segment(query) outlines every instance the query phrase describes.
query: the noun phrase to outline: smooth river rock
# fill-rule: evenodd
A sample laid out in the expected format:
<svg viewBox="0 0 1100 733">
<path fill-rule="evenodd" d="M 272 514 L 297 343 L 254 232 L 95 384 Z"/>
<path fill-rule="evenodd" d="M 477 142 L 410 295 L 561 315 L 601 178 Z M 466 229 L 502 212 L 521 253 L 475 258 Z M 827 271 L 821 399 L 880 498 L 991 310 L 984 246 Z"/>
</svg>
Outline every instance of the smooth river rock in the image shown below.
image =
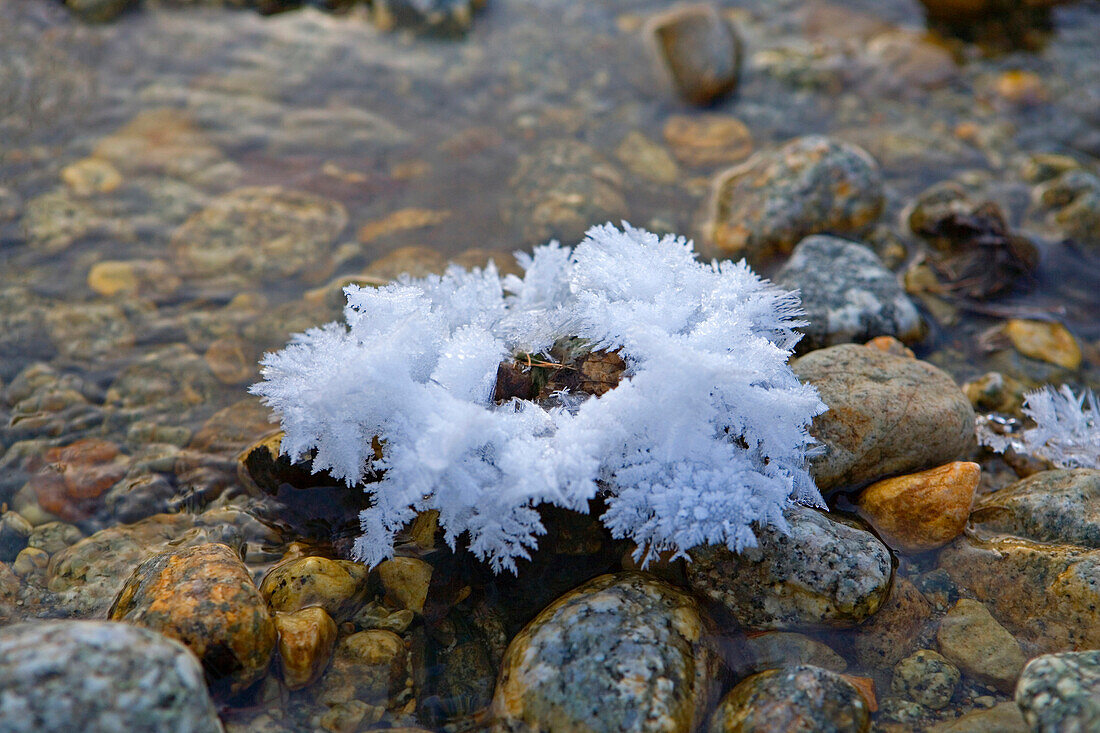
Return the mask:
<svg viewBox="0 0 1100 733">
<path fill-rule="evenodd" d="M 622 731 L 693 731 L 702 724 L 710 704 L 716 659 L 704 645 L 708 624 L 692 597 L 659 580 L 636 572 L 600 576 L 563 596 L 546 608 L 513 639 L 506 652 L 492 705 L 493 731 L 617 730 Z"/>
<path fill-rule="evenodd" d="M 880 478 L 934 467 L 968 456 L 975 446 L 974 413 L 967 397 L 948 374 L 926 362 L 850 343 L 814 351 L 792 362 L 793 371 L 802 381 L 812 383 L 829 409 L 814 420 L 810 433 L 824 444 L 824 453 L 812 461 L 811 472 L 822 491 L 843 487 L 854 487 Z"/>
<path fill-rule="evenodd" d="M 10 733 L 69 733 L 78 730 L 88 733 L 221 733 L 222 729 L 198 662 L 185 646 L 154 632 L 126 624 L 101 621 L 38 621 L 0 628 L 0 730 Z"/>
<path fill-rule="evenodd" d="M 1100 549 L 1100 469 L 1076 469 L 1043 471 L 1032 475 L 1002 490 L 984 495 L 977 503 L 972 516 L 975 526 L 988 531 L 1014 535 L 1040 542 L 1064 543 L 1092 549 Z"/>
<path fill-rule="evenodd" d="M 754 675 L 738 684 L 723 699 L 710 718 L 706 733 L 770 733 L 774 731 L 785 731 L 793 733 L 809 733 L 813 731 L 829 731 L 833 733 L 863 733 L 870 729 L 870 708 L 859 690 L 842 676 L 824 669 L 804 665 L 797 667 L 771 670 Z"/>
<path fill-rule="evenodd" d="M 693 561 L 686 565 L 688 581 L 693 591 L 725 606 L 743 627 L 754 629 L 795 629 L 810 626 L 841 627 L 856 625 L 874 614 L 887 596 L 892 572 L 889 550 L 870 532 L 833 519 L 827 513 L 794 504 L 783 513 L 790 530 L 785 533 L 771 526 L 757 530 L 758 546 L 737 554 L 722 546 L 699 547 L 689 552 Z"/>
<path fill-rule="evenodd" d="M 1032 731 L 1063 731 L 1077 733 L 1100 730 L 1100 649 L 1042 656 L 1031 660 L 1024 669 L 1015 691 L 1015 700 Z"/>
</svg>

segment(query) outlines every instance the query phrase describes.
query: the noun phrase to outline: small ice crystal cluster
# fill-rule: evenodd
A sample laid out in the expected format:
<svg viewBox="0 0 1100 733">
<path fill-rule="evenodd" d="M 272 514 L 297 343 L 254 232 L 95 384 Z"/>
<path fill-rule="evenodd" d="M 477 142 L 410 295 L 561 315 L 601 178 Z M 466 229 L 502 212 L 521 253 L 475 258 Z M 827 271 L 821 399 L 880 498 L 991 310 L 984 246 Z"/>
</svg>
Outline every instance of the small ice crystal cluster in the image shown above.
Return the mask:
<svg viewBox="0 0 1100 733">
<path fill-rule="evenodd" d="M 1020 454 L 1030 455 L 1047 460 L 1060 468 L 1089 468 L 1100 469 L 1100 405 L 1094 393 L 1086 389 L 1078 396 L 1067 386 L 1063 385 L 1059 391 L 1049 386 L 1027 394 L 1022 412 L 1035 423 L 1035 427 L 1016 433 L 997 431 L 1000 426 L 987 419 L 979 421 L 978 436 L 981 443 L 999 452 L 1011 449 Z"/>
<path fill-rule="evenodd" d="M 378 289 L 347 287 L 346 323 L 332 323 L 295 336 L 284 350 L 264 356 L 262 381 L 251 389 L 279 414 L 285 435 L 281 450 L 293 458 L 312 456 L 313 466 L 355 485 L 371 474 L 382 478 L 363 485 L 373 502 L 362 514 L 355 555 L 372 566 L 393 554 L 394 534 L 420 511 L 435 509 L 451 547 L 466 532 L 469 549 L 499 572 L 528 557 L 544 530 L 536 507 L 548 503 L 586 513 L 589 501 L 602 491 L 608 511 L 600 518 L 615 536 L 634 539 L 644 562 L 667 550 L 679 555 L 699 544 L 723 544 L 736 551 L 756 545 L 753 522 L 785 528 L 782 510 L 792 501 L 822 506 L 821 498 L 806 468 L 810 421 L 826 408 L 812 387 L 800 383 L 787 364 L 801 324 L 799 297 L 757 277 L 744 262 L 699 263 L 688 240 L 609 225 L 594 227 L 574 250 L 552 242 L 518 258 L 526 274 L 501 277 L 493 265 L 470 272 L 454 266 L 441 276 L 402 280 Z M 520 354 L 539 355 L 566 336 L 584 340 L 591 348 L 617 352 L 627 365 L 623 380 L 600 397 L 494 402 L 498 364 Z M 378 457 L 371 445 L 376 436 L 383 447 Z"/>
</svg>

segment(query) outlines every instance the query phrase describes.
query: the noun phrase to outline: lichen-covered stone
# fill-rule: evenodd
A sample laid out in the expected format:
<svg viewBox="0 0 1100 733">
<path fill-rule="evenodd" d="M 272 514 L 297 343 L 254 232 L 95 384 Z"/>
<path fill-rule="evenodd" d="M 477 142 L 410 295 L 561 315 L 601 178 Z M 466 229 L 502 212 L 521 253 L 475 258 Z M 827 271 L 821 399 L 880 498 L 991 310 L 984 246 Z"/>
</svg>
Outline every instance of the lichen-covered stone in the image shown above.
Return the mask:
<svg viewBox="0 0 1100 733">
<path fill-rule="evenodd" d="M 812 384 L 830 409 L 814 420 L 810 433 L 824 444 L 825 453 L 813 460 L 811 471 L 821 491 L 857 485 L 892 475 L 925 469 L 966 457 L 975 446 L 974 412 L 965 395 L 949 375 L 927 362 L 896 356 L 879 350 L 856 345 L 844 344 L 814 351 L 792 362 L 792 369 L 801 380 Z"/>
<path fill-rule="evenodd" d="M 703 251 L 708 256 L 737 259 L 743 256 L 754 264 L 788 252 L 807 235 L 825 232 L 837 234 L 855 233 L 873 222 L 882 211 L 884 199 L 881 175 L 873 158 L 861 148 L 825 137 L 810 136 L 795 139 L 776 150 L 759 152 L 742 164 L 719 174 L 713 181 Z"/>
<path fill-rule="evenodd" d="M 922 336 L 923 325 L 916 307 L 906 294 L 894 274 L 887 269 L 871 249 L 859 243 L 828 235 L 815 235 L 803 239 L 794 249 L 790 257 L 773 279 L 782 288 L 799 290 L 807 324 L 802 330 L 805 336 L 799 347 L 807 350 L 847 342 L 863 342 L 878 336 L 893 336 L 904 342 L 913 342 Z"/>
<path fill-rule="evenodd" d="M 898 662 L 894 667 L 891 688 L 894 693 L 908 698 L 931 709 L 942 709 L 949 702 L 960 679 L 959 669 L 939 653 L 926 649 L 922 649 Z"/>
<path fill-rule="evenodd" d="M 983 530 L 1014 535 L 1039 542 L 1062 543 L 1100 550 L 1100 470 L 1088 469 L 1070 469 L 1038 472 L 1002 490 L 985 495 L 976 503 L 971 522 Z"/>
<path fill-rule="evenodd" d="M 318 606 L 338 621 L 344 620 L 355 611 L 362 602 L 367 590 L 368 569 L 364 565 L 349 561 L 313 556 L 288 560 L 273 567 L 263 579 L 260 585 L 260 591 L 274 612 L 293 612 L 311 606 Z"/>
<path fill-rule="evenodd" d="M 870 708 L 855 686 L 838 674 L 811 666 L 804 666 L 771 670 L 754 675 L 741 682 L 728 693 L 711 716 L 707 729 L 708 733 L 767 733 L 771 731 L 829 731 L 837 733 L 864 733 L 870 729 Z"/>
<path fill-rule="evenodd" d="M 995 686 L 1003 692 L 1011 692 L 1026 660 L 1020 645 L 1007 629 L 999 624 L 980 602 L 962 598 L 941 621 L 936 635 L 941 652 L 969 676 Z"/>
<path fill-rule="evenodd" d="M 0 729 L 12 733 L 67 733 L 76 730 L 98 733 L 129 731 L 136 733 L 221 733 L 222 728 L 195 657 L 181 644 L 150 631 L 125 624 L 97 621 L 39 621 L 0 628 Z"/>
<path fill-rule="evenodd" d="M 860 493 L 857 504 L 860 513 L 875 529 L 879 536 L 892 548 L 910 553 L 920 553 L 940 547 L 961 534 L 965 528 L 981 473 L 979 464 L 960 461 L 913 474 L 908 474 L 875 482 Z"/>
<path fill-rule="evenodd" d="M 331 659 L 337 636 L 337 625 L 322 607 L 314 606 L 289 613 L 275 613 L 274 621 L 278 636 L 278 650 L 283 679 L 288 689 L 294 690 L 306 687 L 318 679 Z"/>
<path fill-rule="evenodd" d="M 1087 550 L 1076 546 L 1033 542 L 1025 539 L 999 535 L 984 539 L 968 533 L 940 551 L 939 565 L 948 572 L 959 588 L 985 604 L 997 620 L 1018 636 L 1034 645 L 1038 651 L 1050 653 L 1086 648 L 1100 648 L 1100 576 L 1100 550 Z"/>
<path fill-rule="evenodd" d="M 1089 731 L 1100 730 L 1100 651 L 1092 650 L 1041 656 L 1031 660 L 1023 670 L 1015 691 L 1015 700 L 1032 731 Z"/>
<path fill-rule="evenodd" d="M 109 618 L 149 628 L 186 644 L 201 661 L 211 684 L 232 692 L 241 692 L 265 675 L 276 643 L 276 630 L 266 604 L 241 560 L 228 546 L 216 542 L 160 553 L 139 565 L 121 590 L 108 614 Z"/>
<path fill-rule="evenodd" d="M 703 645 L 708 623 L 693 599 L 663 582 L 635 572 L 601 576 L 563 596 L 546 608 L 512 640 L 505 655 L 492 706 L 494 731 L 620 730 L 637 731 L 691 731 L 701 725 L 708 708 L 715 658 Z"/>
<path fill-rule="evenodd" d="M 736 554 L 722 546 L 699 547 L 690 551 L 692 560 L 686 567 L 689 585 L 695 592 L 724 605 L 743 627 L 755 629 L 784 629 L 817 626 L 845 627 L 857 624 L 874 614 L 887 595 L 891 578 L 891 559 L 888 549 L 869 532 L 835 520 L 823 512 L 794 504 L 783 513 L 790 530 L 785 533 L 771 527 L 758 530 L 758 546 Z"/>
</svg>

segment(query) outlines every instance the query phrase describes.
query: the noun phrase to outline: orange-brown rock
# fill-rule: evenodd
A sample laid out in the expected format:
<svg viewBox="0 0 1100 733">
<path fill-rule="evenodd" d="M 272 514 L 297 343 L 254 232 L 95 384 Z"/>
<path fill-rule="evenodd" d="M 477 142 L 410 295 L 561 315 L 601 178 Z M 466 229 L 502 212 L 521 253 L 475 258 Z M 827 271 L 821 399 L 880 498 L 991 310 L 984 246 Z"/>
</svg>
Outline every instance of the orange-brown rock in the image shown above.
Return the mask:
<svg viewBox="0 0 1100 733">
<path fill-rule="evenodd" d="M 270 570 L 261 583 L 260 591 L 274 612 L 292 612 L 312 606 L 319 606 L 335 619 L 342 620 L 357 609 L 365 596 L 368 571 L 364 565 L 354 562 L 312 556 L 293 559 L 281 563 Z"/>
<path fill-rule="evenodd" d="M 962 534 L 971 509 L 981 472 L 980 465 L 970 462 L 957 461 L 932 469 L 878 481 L 868 487 L 860 494 L 858 505 L 861 515 L 868 520 L 885 542 L 894 549 L 910 553 L 925 552 L 942 546 Z"/>
<path fill-rule="evenodd" d="M 419 559 L 406 557 L 394 557 L 378 565 L 378 572 L 388 601 L 397 607 L 411 610 L 422 614 L 433 570 L 431 565 Z"/>
<path fill-rule="evenodd" d="M 1077 369 L 1080 365 L 1083 357 L 1080 347 L 1070 332 L 1061 323 L 1018 319 L 1011 319 L 1004 325 L 1004 332 L 1018 352 L 1027 356 L 1070 369 Z"/>
<path fill-rule="evenodd" d="M 336 624 L 323 608 L 314 606 L 290 613 L 276 613 L 274 620 L 278 635 L 278 646 L 281 668 L 284 682 L 289 689 L 295 690 L 307 687 L 319 678 L 330 661 L 337 636 Z"/>
<path fill-rule="evenodd" d="M 320 702 L 331 706 L 356 700 L 369 704 L 386 706 L 410 685 L 408 651 L 402 638 L 390 631 L 372 629 L 353 634 L 340 640 L 333 657 L 332 663 L 315 689 L 314 695 Z"/>
<path fill-rule="evenodd" d="M 185 549 L 161 553 L 150 558 L 137 567 L 120 592 L 108 614 L 108 618 L 148 628 L 180 641 L 189 647 L 201 661 L 209 682 L 216 691 L 241 692 L 265 675 L 276 643 L 276 628 L 266 605 L 243 562 L 228 546 L 218 543 L 209 543 Z"/>
<path fill-rule="evenodd" d="M 85 438 L 65 446 L 49 449 L 44 455 L 45 463 L 29 481 L 37 496 L 39 505 L 45 510 L 66 521 L 73 522 L 88 518 L 99 508 L 101 496 L 126 474 L 128 462 L 114 443 L 97 438 Z"/>
<path fill-rule="evenodd" d="M 751 132 L 742 121 L 732 116 L 713 114 L 697 115 L 674 115 L 669 118 L 663 130 L 664 137 L 670 146 L 673 154 L 679 161 L 689 166 L 696 167 L 737 163 L 752 153 L 754 144 Z"/>
</svg>

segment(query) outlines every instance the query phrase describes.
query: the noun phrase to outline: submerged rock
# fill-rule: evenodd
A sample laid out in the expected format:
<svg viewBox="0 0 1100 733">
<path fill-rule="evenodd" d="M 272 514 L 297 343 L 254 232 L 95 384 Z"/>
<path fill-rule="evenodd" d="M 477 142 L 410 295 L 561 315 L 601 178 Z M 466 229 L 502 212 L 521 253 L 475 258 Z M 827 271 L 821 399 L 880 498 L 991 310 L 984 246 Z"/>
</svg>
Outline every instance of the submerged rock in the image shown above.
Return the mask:
<svg viewBox="0 0 1100 733">
<path fill-rule="evenodd" d="M 647 24 L 645 30 L 656 56 L 656 61 L 667 74 L 677 93 L 688 102 L 698 105 L 707 105 L 732 92 L 737 87 L 741 58 L 741 42 L 732 26 L 713 5 L 700 4 L 678 7 L 652 18 Z"/>
<path fill-rule="evenodd" d="M 318 679 L 331 659 L 337 635 L 336 624 L 323 608 L 314 606 L 290 613 L 276 613 L 274 619 L 275 626 L 278 633 L 278 650 L 283 679 L 288 689 L 294 690 L 306 687 Z"/>
<path fill-rule="evenodd" d="M 971 518 L 976 528 L 991 532 L 1010 534 L 1039 542 L 1062 543 L 1093 549 L 1100 549 L 1100 470 L 1089 469 L 1046 470 L 1034 474 L 1002 490 L 984 495 L 977 503 Z"/>
<path fill-rule="evenodd" d="M 941 621 L 936 637 L 943 654 L 957 664 L 967 675 L 985 683 L 993 685 L 1004 692 L 1011 692 L 1026 660 L 1020 645 L 1010 633 L 994 619 L 985 606 L 975 600 L 963 599 L 958 602 Z"/>
<path fill-rule="evenodd" d="M 76 730 L 98 733 L 129 731 L 136 733 L 219 733 L 223 730 L 196 659 L 182 644 L 150 631 L 125 624 L 84 621 L 39 621 L 0 628 L 0 729 L 14 733 L 65 733 Z"/>
<path fill-rule="evenodd" d="M 788 252 L 807 235 L 825 232 L 837 234 L 855 233 L 878 218 L 884 205 L 882 179 L 877 165 L 868 153 L 856 146 L 823 137 L 812 136 L 795 139 L 777 150 L 759 152 L 742 164 L 719 174 L 713 181 L 709 207 L 709 220 L 702 250 L 705 255 L 736 259 L 744 256 L 752 264 Z"/>
<path fill-rule="evenodd" d="M 1015 691 L 1015 700 L 1032 731 L 1090 731 L 1100 729 L 1100 651 L 1093 650 L 1041 656 L 1031 660 L 1024 669 Z"/>
<path fill-rule="evenodd" d="M 708 733 L 767 733 L 771 731 L 833 731 L 837 733 L 864 733 L 870 729 L 870 708 L 859 690 L 842 676 L 824 669 L 806 665 L 798 667 L 771 670 L 757 674 L 743 681 L 727 694 L 712 715 L 707 729 Z"/>
<path fill-rule="evenodd" d="M 812 383 L 830 409 L 814 420 L 810 433 L 824 444 L 825 453 L 813 460 L 811 472 L 822 491 L 843 487 L 851 487 L 889 475 L 915 471 L 939 465 L 967 456 L 975 448 L 974 412 L 967 398 L 949 375 L 929 363 L 857 345 L 840 345 L 814 351 L 792 362 L 792 369 L 802 381 Z"/>
<path fill-rule="evenodd" d="M 815 235 L 802 240 L 794 249 L 790 258 L 773 278 L 776 284 L 787 289 L 799 289 L 808 325 L 802 329 L 805 336 L 799 347 L 808 350 L 840 343 L 863 342 L 878 336 L 893 336 L 904 342 L 913 342 L 922 336 L 923 324 L 915 306 L 905 293 L 894 274 L 886 268 L 872 250 L 858 243 L 827 235 Z"/>
<path fill-rule="evenodd" d="M 109 618 L 152 629 L 186 644 L 200 659 L 211 684 L 234 693 L 242 691 L 265 675 L 276 641 L 276 629 L 267 608 L 247 569 L 236 554 L 226 544 L 210 543 L 157 555 L 143 562 L 126 582 L 108 613 Z"/>
<path fill-rule="evenodd" d="M 331 664 L 312 693 L 319 702 L 331 706 L 343 705 L 356 702 L 387 707 L 411 686 L 408 651 L 402 638 L 390 631 L 372 629 L 352 634 L 339 641 Z"/>
<path fill-rule="evenodd" d="M 850 631 L 852 652 L 856 661 L 867 668 L 881 668 L 891 666 L 917 647 L 922 631 L 932 615 L 932 606 L 920 591 L 907 578 L 895 577 L 887 597 L 876 612 L 866 621 Z"/>
<path fill-rule="evenodd" d="M 284 612 L 294 612 L 312 606 L 320 607 L 338 621 L 343 621 L 356 611 L 366 595 L 368 570 L 364 565 L 355 562 L 318 557 L 304 557 L 283 562 L 271 569 L 260 584 L 260 591 L 273 611 Z"/>
<path fill-rule="evenodd" d="M 702 723 L 710 701 L 710 685 L 715 669 L 715 658 L 703 645 L 708 623 L 692 598 L 660 581 L 635 572 L 600 576 L 555 601 L 526 626 L 508 645 L 493 703 L 493 730 L 557 731 L 572 730 L 692 731 Z"/>
<path fill-rule="evenodd" d="M 869 532 L 840 522 L 817 510 L 794 504 L 783 513 L 790 530 L 786 533 L 771 527 L 757 530 L 758 546 L 736 554 L 722 546 L 700 547 L 690 551 L 692 561 L 686 566 L 688 582 L 694 591 L 725 606 L 743 627 L 754 629 L 782 629 L 822 626 L 843 627 L 858 624 L 876 611 L 887 595 L 892 574 L 889 550 Z"/>
<path fill-rule="evenodd" d="M 960 671 L 943 656 L 932 650 L 922 649 L 900 661 L 894 667 L 891 688 L 894 693 L 905 696 L 920 704 L 932 709 L 941 709 L 948 704 L 960 679 Z"/>
</svg>

